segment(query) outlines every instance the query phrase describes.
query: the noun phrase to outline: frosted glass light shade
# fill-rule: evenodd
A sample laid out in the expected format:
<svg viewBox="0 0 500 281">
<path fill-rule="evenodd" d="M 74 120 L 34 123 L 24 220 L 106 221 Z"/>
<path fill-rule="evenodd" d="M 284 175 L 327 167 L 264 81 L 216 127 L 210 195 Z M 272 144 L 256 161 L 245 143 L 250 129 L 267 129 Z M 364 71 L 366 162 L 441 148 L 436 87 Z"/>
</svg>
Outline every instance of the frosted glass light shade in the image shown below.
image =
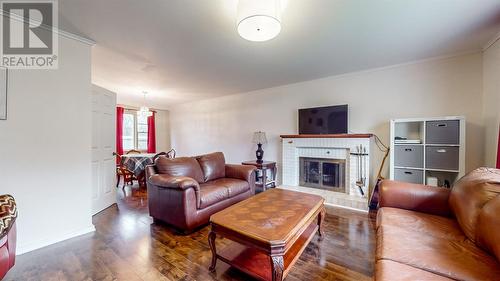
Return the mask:
<svg viewBox="0 0 500 281">
<path fill-rule="evenodd" d="M 138 112 L 137 110 L 137 115 L 140 116 L 144 117 L 148 117 L 152 116 L 152 112 L 150 111 L 148 107 L 144 106 L 142 106 Z"/>
<path fill-rule="evenodd" d="M 269 40 L 277 36 L 281 30 L 281 15 L 280 0 L 239 0 L 238 7 L 237 27 L 239 35 L 243 38 L 250 41 L 261 42 Z"/>
</svg>

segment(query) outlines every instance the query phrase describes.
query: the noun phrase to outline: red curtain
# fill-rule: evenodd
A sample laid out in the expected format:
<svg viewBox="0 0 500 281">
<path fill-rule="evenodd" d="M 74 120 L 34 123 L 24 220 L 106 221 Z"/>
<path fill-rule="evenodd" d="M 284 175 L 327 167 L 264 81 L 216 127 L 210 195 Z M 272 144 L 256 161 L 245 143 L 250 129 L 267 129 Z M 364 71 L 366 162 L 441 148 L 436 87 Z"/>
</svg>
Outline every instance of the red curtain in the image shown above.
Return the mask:
<svg viewBox="0 0 500 281">
<path fill-rule="evenodd" d="M 496 168 L 500 169 L 500 128 L 499 131 L 498 143 L 497 152 L 497 157 Z"/>
<path fill-rule="evenodd" d="M 123 150 L 123 120 L 124 108 L 122 107 L 117 107 L 116 110 L 116 153 L 120 155 L 123 155 L 124 151 Z"/>
<path fill-rule="evenodd" d="M 152 111 L 152 116 L 148 117 L 147 121 L 148 125 L 148 129 L 147 148 L 147 152 L 150 153 L 156 153 L 156 143 L 155 124 L 155 116 L 156 112 L 154 111 Z"/>
</svg>

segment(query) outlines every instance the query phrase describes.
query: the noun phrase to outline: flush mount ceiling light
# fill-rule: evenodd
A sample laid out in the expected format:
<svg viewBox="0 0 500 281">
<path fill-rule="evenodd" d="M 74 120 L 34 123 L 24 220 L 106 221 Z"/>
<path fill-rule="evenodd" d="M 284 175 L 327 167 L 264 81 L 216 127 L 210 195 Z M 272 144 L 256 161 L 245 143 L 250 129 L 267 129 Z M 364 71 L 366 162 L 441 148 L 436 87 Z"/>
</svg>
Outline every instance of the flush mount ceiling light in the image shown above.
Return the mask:
<svg viewBox="0 0 500 281">
<path fill-rule="evenodd" d="M 238 4 L 237 27 L 239 35 L 243 38 L 250 41 L 260 42 L 267 41 L 277 36 L 281 30 L 281 8 L 280 6 L 281 0 L 239 0 Z"/>
</svg>

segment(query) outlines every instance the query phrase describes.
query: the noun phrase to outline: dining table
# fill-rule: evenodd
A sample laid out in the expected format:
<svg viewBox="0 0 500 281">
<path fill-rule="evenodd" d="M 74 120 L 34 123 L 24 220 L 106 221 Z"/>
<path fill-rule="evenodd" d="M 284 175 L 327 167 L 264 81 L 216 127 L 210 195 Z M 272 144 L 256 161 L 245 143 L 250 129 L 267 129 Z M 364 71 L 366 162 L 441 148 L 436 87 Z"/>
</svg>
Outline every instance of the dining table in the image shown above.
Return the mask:
<svg viewBox="0 0 500 281">
<path fill-rule="evenodd" d="M 145 178 L 144 180 L 146 166 L 152 164 L 153 164 L 153 159 L 156 154 L 154 153 L 132 153 L 130 154 L 125 154 L 121 156 L 121 163 L 124 167 L 135 175 L 138 180 L 140 187 L 145 187 Z"/>
</svg>

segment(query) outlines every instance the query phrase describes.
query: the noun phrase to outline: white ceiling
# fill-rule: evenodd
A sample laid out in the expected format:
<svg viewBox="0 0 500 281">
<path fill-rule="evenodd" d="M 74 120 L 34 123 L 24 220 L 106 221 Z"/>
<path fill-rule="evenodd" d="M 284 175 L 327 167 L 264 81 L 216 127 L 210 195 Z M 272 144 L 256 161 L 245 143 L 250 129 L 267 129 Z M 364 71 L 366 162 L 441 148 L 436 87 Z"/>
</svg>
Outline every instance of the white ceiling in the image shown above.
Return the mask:
<svg viewBox="0 0 500 281">
<path fill-rule="evenodd" d="M 244 92 L 350 72 L 391 65 L 432 57 L 479 50 L 500 31 L 500 0 L 289 0 L 283 15 L 281 35 L 271 41 L 260 43 L 246 41 L 237 34 L 235 21 L 237 0 L 60 0 L 59 4 L 60 16 L 60 28 L 94 39 L 97 43 L 93 51 L 93 82 L 118 93 L 120 102 L 135 105 L 142 103 L 142 91 L 149 91 L 148 100 L 149 105 L 158 108 L 167 108 L 174 104 L 199 99 Z"/>
</svg>

